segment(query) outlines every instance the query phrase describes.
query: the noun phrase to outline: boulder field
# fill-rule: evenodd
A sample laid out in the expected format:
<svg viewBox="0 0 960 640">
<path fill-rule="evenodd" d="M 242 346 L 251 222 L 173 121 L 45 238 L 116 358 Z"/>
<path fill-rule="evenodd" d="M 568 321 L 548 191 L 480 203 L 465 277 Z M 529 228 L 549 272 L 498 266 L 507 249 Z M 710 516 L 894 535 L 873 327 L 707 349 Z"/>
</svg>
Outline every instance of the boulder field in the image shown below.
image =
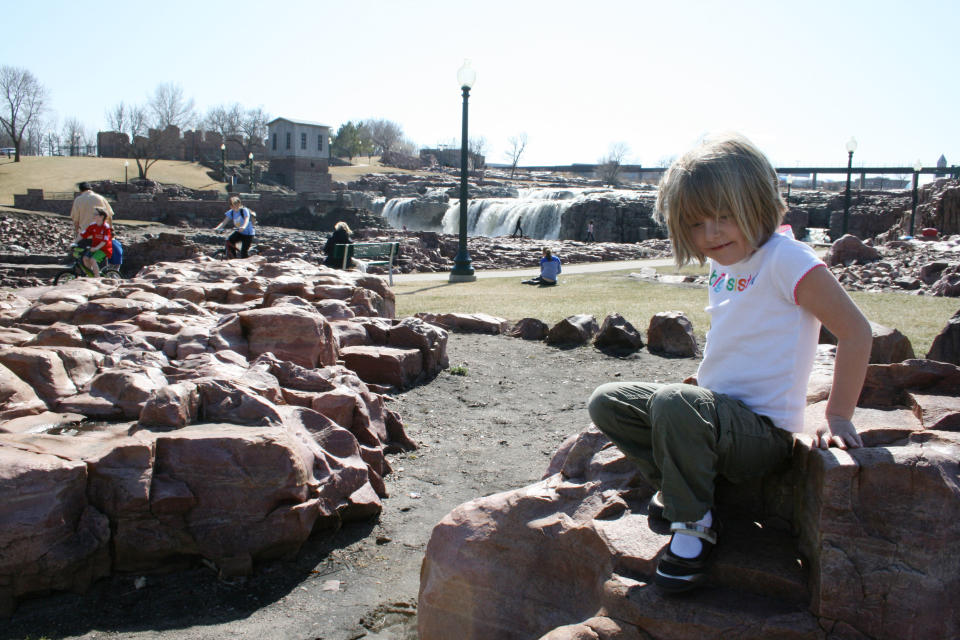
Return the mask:
<svg viewBox="0 0 960 640">
<path fill-rule="evenodd" d="M 255 561 L 295 554 L 312 531 L 379 514 L 390 467 L 384 452 L 414 448 L 398 415 L 387 407 L 383 391 L 410 385 L 447 367 L 446 332 L 415 318 L 395 319 L 394 295 L 381 277 L 319 267 L 297 259 L 270 263 L 263 258 L 218 262 L 203 257 L 145 267 L 136 279 L 118 282 L 83 279 L 59 286 L 24 289 L 0 297 L 0 613 L 9 613 L 19 597 L 55 590 L 84 590 L 97 578 L 115 572 L 170 570 L 203 558 L 226 576 L 249 574 Z"/>
</svg>

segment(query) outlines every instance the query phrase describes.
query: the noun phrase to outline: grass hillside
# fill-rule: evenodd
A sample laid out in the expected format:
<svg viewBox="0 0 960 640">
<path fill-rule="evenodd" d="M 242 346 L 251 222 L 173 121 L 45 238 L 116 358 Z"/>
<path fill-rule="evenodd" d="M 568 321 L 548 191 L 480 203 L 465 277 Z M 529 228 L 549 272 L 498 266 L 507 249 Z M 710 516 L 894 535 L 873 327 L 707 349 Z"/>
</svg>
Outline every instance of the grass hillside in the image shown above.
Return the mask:
<svg viewBox="0 0 960 640">
<path fill-rule="evenodd" d="M 25 194 L 28 188 L 40 188 L 50 192 L 67 192 L 74 191 L 78 182 L 110 179 L 121 182 L 124 178 L 124 158 L 68 157 L 44 157 L 22 156 L 20 164 L 2 155 L 0 159 L 0 205 L 13 206 L 13 194 Z M 191 162 L 160 160 L 149 168 L 148 178 L 163 183 L 179 184 L 192 189 L 215 189 L 226 192 L 226 184 L 211 179 L 205 166 Z M 333 167 L 330 172 L 333 180 L 344 182 L 355 180 L 366 173 L 420 173 L 380 165 L 378 157 L 368 158 L 355 158 L 355 165 L 342 167 Z M 133 180 L 138 174 L 135 160 L 129 160 L 128 177 Z"/>
<path fill-rule="evenodd" d="M 0 160 L 0 205 L 12 206 L 14 193 L 25 194 L 28 188 L 40 188 L 50 192 L 73 192 L 78 182 L 110 179 L 117 181 L 124 181 L 124 158 L 68 157 L 44 157 L 22 156 L 20 164 L 3 156 Z M 159 160 L 148 171 L 148 178 L 164 183 L 174 183 L 195 189 L 217 189 L 225 191 L 225 184 L 212 180 L 207 174 L 208 169 L 196 163 L 188 162 Z M 130 179 L 136 178 L 138 174 L 135 161 L 130 160 L 128 175 Z"/>
</svg>

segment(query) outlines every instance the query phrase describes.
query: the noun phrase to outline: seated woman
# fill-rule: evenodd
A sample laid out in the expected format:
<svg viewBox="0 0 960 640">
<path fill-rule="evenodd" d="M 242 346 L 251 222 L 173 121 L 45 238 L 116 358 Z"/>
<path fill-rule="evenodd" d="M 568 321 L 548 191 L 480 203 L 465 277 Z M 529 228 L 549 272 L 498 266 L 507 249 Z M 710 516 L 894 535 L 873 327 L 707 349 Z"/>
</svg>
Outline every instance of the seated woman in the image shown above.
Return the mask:
<svg viewBox="0 0 960 640">
<path fill-rule="evenodd" d="M 553 256 L 549 248 L 545 247 L 542 250 L 543 254 L 540 260 L 540 275 L 533 279 L 521 281 L 524 284 L 538 285 L 547 286 L 553 286 L 557 284 L 557 278 L 561 271 L 561 264 L 560 260 L 557 256 Z"/>
<path fill-rule="evenodd" d="M 342 268 L 343 264 L 343 253 L 337 255 L 336 246 L 342 244 L 352 244 L 350 237 L 351 230 L 345 221 L 340 221 L 335 224 L 333 233 L 328 237 L 324 247 L 324 251 L 326 255 L 324 262 L 326 266 L 334 268 Z M 346 250 L 351 249 L 347 246 Z"/>
</svg>

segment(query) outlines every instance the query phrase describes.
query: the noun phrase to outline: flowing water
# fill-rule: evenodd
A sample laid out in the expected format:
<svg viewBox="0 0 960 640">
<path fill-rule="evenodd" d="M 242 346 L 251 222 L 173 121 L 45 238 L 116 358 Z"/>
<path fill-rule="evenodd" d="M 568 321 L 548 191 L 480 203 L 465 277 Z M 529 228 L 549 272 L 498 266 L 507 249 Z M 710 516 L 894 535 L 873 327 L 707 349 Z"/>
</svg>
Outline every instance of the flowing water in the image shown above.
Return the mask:
<svg viewBox="0 0 960 640">
<path fill-rule="evenodd" d="M 467 233 L 471 236 L 507 236 L 513 234 L 519 219 L 523 235 L 531 238 L 552 240 L 559 239 L 563 215 L 571 207 L 594 194 L 601 193 L 611 194 L 613 190 L 593 189 L 520 189 L 518 198 L 477 198 L 469 200 L 467 214 Z M 431 194 L 427 193 L 426 198 L 393 198 L 383 205 L 383 216 L 391 227 L 433 231 L 456 235 L 459 229 L 460 203 L 458 199 L 445 203 L 438 200 L 430 202 Z M 444 208 L 442 219 L 438 216 Z"/>
</svg>

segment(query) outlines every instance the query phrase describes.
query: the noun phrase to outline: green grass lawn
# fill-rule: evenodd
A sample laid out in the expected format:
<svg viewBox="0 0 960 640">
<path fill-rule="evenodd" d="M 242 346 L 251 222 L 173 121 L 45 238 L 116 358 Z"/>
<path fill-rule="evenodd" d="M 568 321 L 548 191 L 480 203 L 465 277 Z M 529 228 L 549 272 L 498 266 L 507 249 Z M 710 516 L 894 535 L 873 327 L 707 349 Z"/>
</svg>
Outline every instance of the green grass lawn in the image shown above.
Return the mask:
<svg viewBox="0 0 960 640">
<path fill-rule="evenodd" d="M 398 318 L 421 312 L 442 313 L 485 313 L 515 321 L 525 317 L 537 318 L 550 325 L 570 315 L 585 313 L 594 315 L 600 323 L 610 313 L 620 313 L 639 330 L 645 332 L 652 316 L 661 311 L 683 311 L 692 322 L 698 339 L 702 344 L 709 325 L 709 317 L 704 311 L 708 294 L 702 286 L 654 284 L 628 277 L 629 271 L 562 275 L 560 287 L 540 288 L 520 284 L 521 278 L 484 278 L 471 283 L 408 282 L 395 284 Z M 957 309 L 957 300 L 899 293 L 874 293 L 852 292 L 852 296 L 870 321 L 899 330 L 909 338 L 918 357 L 925 356 L 933 340 Z"/>
</svg>

